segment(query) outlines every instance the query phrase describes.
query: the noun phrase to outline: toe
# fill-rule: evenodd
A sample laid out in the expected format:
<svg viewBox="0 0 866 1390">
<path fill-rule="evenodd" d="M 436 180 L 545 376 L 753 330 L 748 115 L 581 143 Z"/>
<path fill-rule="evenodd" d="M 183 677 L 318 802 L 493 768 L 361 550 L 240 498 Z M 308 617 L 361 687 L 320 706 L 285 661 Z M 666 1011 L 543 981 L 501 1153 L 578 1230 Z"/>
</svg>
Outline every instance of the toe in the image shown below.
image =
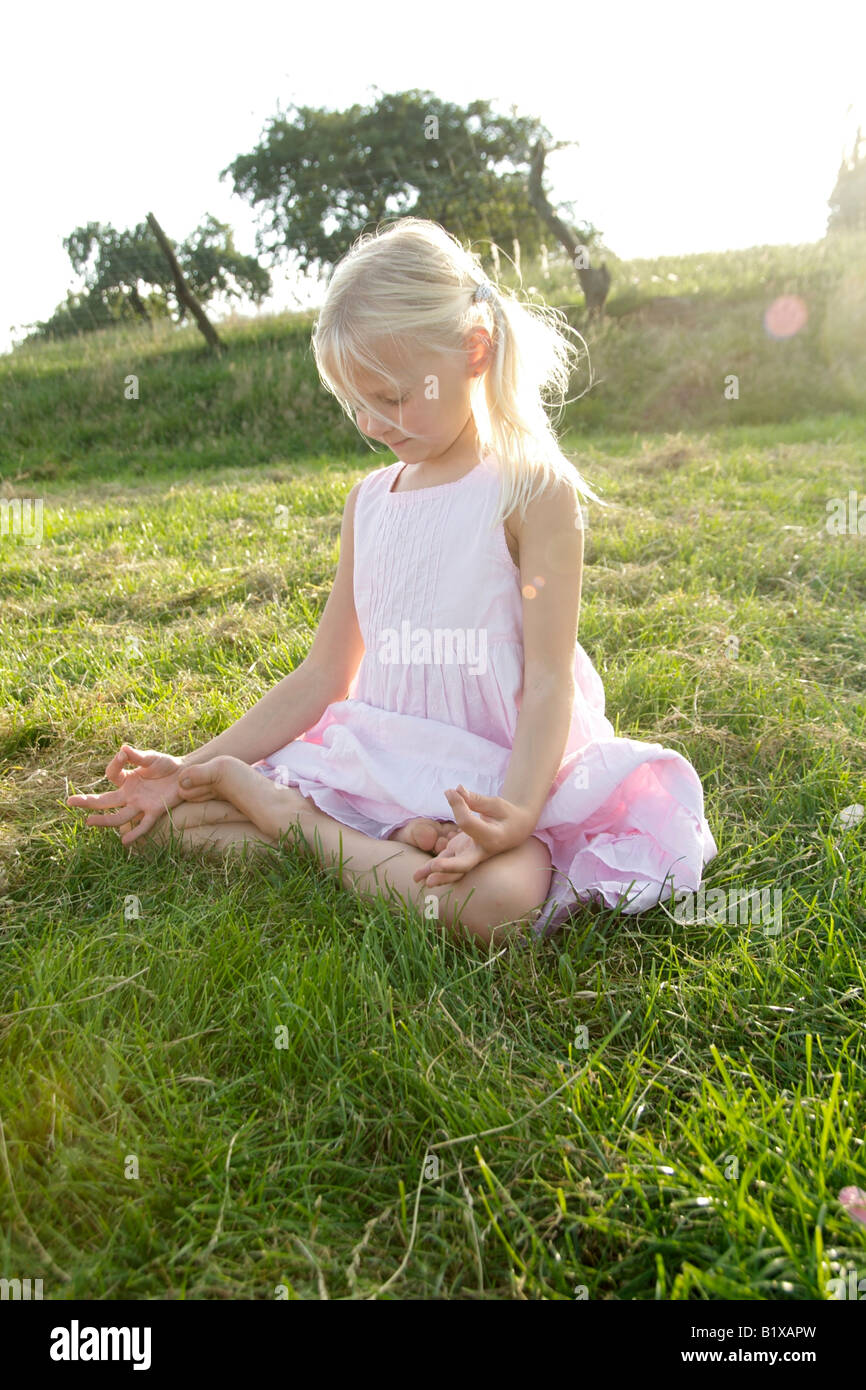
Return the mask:
<svg viewBox="0 0 866 1390">
<path fill-rule="evenodd" d="M 438 827 L 431 821 L 425 819 L 414 826 L 414 842 L 418 848 L 426 852 L 433 852 L 439 837 Z"/>
</svg>

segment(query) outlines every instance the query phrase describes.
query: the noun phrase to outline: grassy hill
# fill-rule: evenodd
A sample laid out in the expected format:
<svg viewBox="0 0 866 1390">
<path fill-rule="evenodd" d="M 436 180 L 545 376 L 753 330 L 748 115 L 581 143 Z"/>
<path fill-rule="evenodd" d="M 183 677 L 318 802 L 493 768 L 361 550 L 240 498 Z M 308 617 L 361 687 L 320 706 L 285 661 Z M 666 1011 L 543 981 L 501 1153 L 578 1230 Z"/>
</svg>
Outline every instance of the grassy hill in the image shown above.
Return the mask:
<svg viewBox="0 0 866 1390">
<path fill-rule="evenodd" d="M 183 754 L 220 732 L 305 655 L 334 576 L 343 503 L 354 481 L 392 456 L 369 451 L 315 380 L 308 314 L 226 325 L 227 356 L 211 362 L 194 331 L 117 331 L 0 357 L 0 495 L 44 498 L 43 545 L 4 535 L 0 552 L 0 1040 L 0 1159 L 16 1197 L 0 1235 L 3 1273 L 44 1278 L 46 1298 L 153 1298 L 347 1298 L 574 1299 L 820 1299 L 839 1271 L 863 1266 L 866 1235 L 837 1202 L 843 1186 L 865 1186 L 863 948 L 866 935 L 866 821 L 844 827 L 839 812 L 866 799 L 866 533 L 827 531 L 828 501 L 866 493 L 866 245 L 852 241 L 620 265 L 606 321 L 583 328 L 599 385 L 566 409 L 563 446 L 610 504 L 590 512 L 580 638 L 602 675 L 616 732 L 680 749 L 698 768 L 719 853 L 707 871 L 707 888 L 781 893 L 781 931 L 736 917 L 682 924 L 661 907 L 634 918 L 588 909 L 549 943 L 480 959 L 415 919 L 360 900 L 288 853 L 226 869 L 162 852 L 137 857 L 65 806 L 66 791 L 103 790 L 102 772 L 122 740 Z M 776 296 L 801 295 L 809 320 L 792 341 L 770 340 L 762 316 Z M 523 275 L 582 325 L 566 270 Z M 723 399 L 727 374 L 739 375 L 740 400 Z M 140 400 L 123 399 L 128 374 L 139 376 Z M 275 1027 L 288 1028 L 289 1049 L 274 1049 Z"/>
<path fill-rule="evenodd" d="M 586 325 L 570 267 L 552 263 L 547 281 L 536 264 L 523 267 L 523 284 L 563 311 L 590 349 L 560 425 L 567 450 L 606 432 L 619 434 L 784 423 L 803 416 L 863 410 L 866 400 L 866 235 L 850 235 L 817 244 L 623 263 L 609 257 L 615 280 L 607 316 L 598 324 Z M 249 321 L 231 320 L 220 329 L 230 349 L 220 361 L 212 360 L 196 327 L 125 325 L 73 340 L 24 346 L 0 358 L 0 397 L 3 413 L 1 467 L 37 481 L 179 472 L 227 464 L 234 466 L 341 458 L 371 461 L 366 446 L 319 383 L 308 342 L 315 315 L 301 312 Z M 764 311 L 783 295 L 800 295 L 809 310 L 805 327 L 789 340 L 773 340 L 764 329 Z M 139 379 L 139 400 L 125 400 L 124 381 L 133 372 Z M 739 377 L 739 400 L 725 399 L 725 378 L 732 372 Z"/>
</svg>

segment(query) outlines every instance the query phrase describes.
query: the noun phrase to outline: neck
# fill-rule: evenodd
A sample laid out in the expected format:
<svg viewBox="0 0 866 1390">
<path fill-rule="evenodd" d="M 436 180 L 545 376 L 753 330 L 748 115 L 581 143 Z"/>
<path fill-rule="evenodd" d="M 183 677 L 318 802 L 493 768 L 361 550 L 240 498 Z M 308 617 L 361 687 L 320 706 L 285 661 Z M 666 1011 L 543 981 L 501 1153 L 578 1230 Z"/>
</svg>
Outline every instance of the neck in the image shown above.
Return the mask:
<svg viewBox="0 0 866 1390">
<path fill-rule="evenodd" d="M 418 462 L 415 466 L 417 471 L 422 470 L 425 477 L 435 475 L 440 480 L 449 480 L 452 474 L 455 478 L 475 466 L 480 460 L 480 442 L 474 418 L 471 413 L 463 429 L 450 446 L 439 454 Z M 443 474 L 447 474 L 449 478 L 443 478 Z"/>
</svg>

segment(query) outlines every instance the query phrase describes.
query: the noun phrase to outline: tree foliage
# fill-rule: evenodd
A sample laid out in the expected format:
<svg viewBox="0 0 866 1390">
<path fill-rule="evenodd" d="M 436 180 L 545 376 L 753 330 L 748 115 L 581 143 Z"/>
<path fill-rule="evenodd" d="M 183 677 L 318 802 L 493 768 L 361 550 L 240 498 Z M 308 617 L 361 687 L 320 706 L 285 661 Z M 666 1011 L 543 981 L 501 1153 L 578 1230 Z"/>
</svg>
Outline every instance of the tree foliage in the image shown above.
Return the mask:
<svg viewBox="0 0 866 1390">
<path fill-rule="evenodd" d="M 172 272 L 147 221 L 124 231 L 94 221 L 76 228 L 62 242 L 76 273 L 84 277 L 85 289 L 78 293 L 70 292 L 48 321 L 35 323 L 33 337 L 61 337 L 97 329 L 122 320 L 185 317 L 186 308 L 178 298 Z M 188 283 L 204 306 L 220 292 L 230 299 L 246 294 L 258 305 L 270 294 L 271 276 L 255 257 L 237 252 L 230 227 L 208 214 L 187 240 L 175 246 L 176 258 Z"/>
<path fill-rule="evenodd" d="M 235 192 L 268 218 L 256 233 L 257 252 L 278 261 L 293 252 L 301 270 L 332 268 L 358 234 L 384 219 L 408 214 L 434 220 L 484 255 L 483 243 L 494 242 L 510 254 L 515 237 L 525 258 L 538 253 L 546 231 L 527 195 L 527 176 L 533 145 L 540 138 L 548 150 L 557 148 L 546 128 L 535 118 L 495 113 L 486 99 L 462 106 L 442 100 L 429 91 L 411 91 L 380 95 L 372 105 L 354 105 L 342 111 L 293 105 L 271 119 L 259 144 L 249 153 L 239 155 L 219 176 L 232 178 Z M 596 229 L 586 224 L 577 238 L 589 246 L 596 236 Z"/>
</svg>

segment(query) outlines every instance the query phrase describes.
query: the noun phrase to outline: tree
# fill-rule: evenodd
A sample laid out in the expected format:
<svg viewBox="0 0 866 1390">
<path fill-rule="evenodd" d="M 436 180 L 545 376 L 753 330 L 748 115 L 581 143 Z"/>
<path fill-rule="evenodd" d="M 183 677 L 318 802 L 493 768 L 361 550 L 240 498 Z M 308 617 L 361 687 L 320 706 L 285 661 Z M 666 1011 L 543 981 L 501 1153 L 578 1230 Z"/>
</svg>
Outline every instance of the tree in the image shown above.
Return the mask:
<svg viewBox="0 0 866 1390">
<path fill-rule="evenodd" d="M 85 278 L 85 291 L 68 297 L 47 322 L 38 322 L 31 337 L 62 337 L 137 318 L 149 322 L 174 316 L 183 321 L 188 309 L 177 291 L 174 274 L 150 226 L 146 221 L 127 231 L 94 222 L 76 228 L 62 243 L 76 272 Z M 245 293 L 258 305 L 270 294 L 271 277 L 254 256 L 241 255 L 235 248 L 231 228 L 208 215 L 190 237 L 175 248 L 176 258 L 185 278 L 199 300 L 205 305 L 220 291 L 230 298 L 239 298 Z"/>
<path fill-rule="evenodd" d="M 509 253 L 516 237 L 524 259 L 538 254 L 547 231 L 529 197 L 528 174 L 536 142 L 550 143 L 550 134 L 536 118 L 494 114 L 488 101 L 476 100 L 464 107 L 441 100 L 428 90 L 381 95 L 372 106 L 355 105 L 341 112 L 294 105 L 272 118 L 260 143 L 250 153 L 239 155 L 219 176 L 232 176 L 234 192 L 268 215 L 268 225 L 256 232 L 257 251 L 275 262 L 292 252 L 301 270 L 332 268 L 359 234 L 382 219 L 407 214 L 436 221 L 464 242 L 492 241 Z M 587 226 L 577 240 L 588 245 L 597 233 Z"/>
<path fill-rule="evenodd" d="M 600 315 L 610 287 L 611 277 L 605 261 L 598 268 L 589 266 L 587 241 L 580 242 L 571 228 L 557 213 L 551 204 L 543 187 L 543 170 L 547 152 L 540 138 L 536 143 L 531 156 L 528 188 L 530 201 L 541 219 L 564 248 L 575 270 L 584 293 L 587 310 L 590 315 Z M 565 206 L 571 211 L 571 203 Z"/>
<path fill-rule="evenodd" d="M 828 233 L 849 230 L 866 230 L 866 143 L 859 125 L 850 156 L 844 158 L 840 166 L 835 187 L 828 202 L 831 210 L 827 227 Z"/>
</svg>

